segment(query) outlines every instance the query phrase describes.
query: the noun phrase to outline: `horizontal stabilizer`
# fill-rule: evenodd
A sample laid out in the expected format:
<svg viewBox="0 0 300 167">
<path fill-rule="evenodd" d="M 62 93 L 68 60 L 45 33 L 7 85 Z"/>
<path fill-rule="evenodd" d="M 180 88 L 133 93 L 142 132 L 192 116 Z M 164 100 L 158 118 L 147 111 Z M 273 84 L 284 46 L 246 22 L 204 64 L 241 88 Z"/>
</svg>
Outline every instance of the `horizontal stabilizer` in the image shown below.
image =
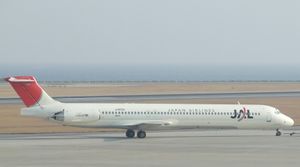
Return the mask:
<svg viewBox="0 0 300 167">
<path fill-rule="evenodd" d="M 35 80 L 31 79 L 20 79 L 13 77 L 9 77 L 4 79 L 7 81 L 13 83 L 28 83 L 35 82 Z"/>
</svg>

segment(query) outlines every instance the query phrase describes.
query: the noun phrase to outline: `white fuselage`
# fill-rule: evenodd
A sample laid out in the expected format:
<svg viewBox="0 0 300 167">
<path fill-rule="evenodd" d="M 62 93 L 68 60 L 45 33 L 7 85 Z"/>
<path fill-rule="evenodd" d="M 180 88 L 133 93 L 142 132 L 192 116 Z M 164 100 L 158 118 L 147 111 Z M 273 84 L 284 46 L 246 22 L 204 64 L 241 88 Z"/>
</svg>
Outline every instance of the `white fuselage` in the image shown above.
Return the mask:
<svg viewBox="0 0 300 167">
<path fill-rule="evenodd" d="M 120 128 L 127 129 L 126 133 L 126 137 L 131 138 L 135 137 L 135 129 L 137 132 L 136 136 L 139 138 L 145 138 L 146 134 L 145 130 L 153 129 L 171 129 L 194 128 L 227 128 L 260 129 L 276 129 L 276 137 L 281 135 L 279 128 L 289 127 L 293 126 L 294 122 L 291 118 L 281 113 L 275 108 L 263 105 L 249 105 L 203 104 L 122 104 L 104 103 L 100 104 L 80 103 L 62 103 L 51 98 L 39 85 L 33 76 L 17 76 L 13 77 L 8 77 L 3 80 L 9 82 L 27 107 L 21 110 L 21 115 L 44 118 L 69 126 L 96 128 Z"/>
<path fill-rule="evenodd" d="M 22 115 L 35 116 L 47 118 L 54 121 L 62 123 L 63 125 L 81 127 L 103 128 L 146 129 L 168 129 L 191 128 L 231 128 L 254 129 L 274 129 L 292 126 L 294 123 L 292 119 L 281 113 L 275 108 L 263 105 L 241 105 L 211 104 L 200 105 L 196 104 L 123 104 L 105 103 L 101 104 L 79 103 L 62 103 L 58 102 L 56 103 L 43 106 L 38 106 L 22 109 Z"/>
</svg>

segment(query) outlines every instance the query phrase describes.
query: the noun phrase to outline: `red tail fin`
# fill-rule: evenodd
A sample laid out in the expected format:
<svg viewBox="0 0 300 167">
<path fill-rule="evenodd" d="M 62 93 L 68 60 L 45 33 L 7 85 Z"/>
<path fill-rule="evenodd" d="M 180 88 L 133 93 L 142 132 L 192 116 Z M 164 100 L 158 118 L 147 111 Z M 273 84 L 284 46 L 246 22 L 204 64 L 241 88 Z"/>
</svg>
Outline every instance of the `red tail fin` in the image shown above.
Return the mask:
<svg viewBox="0 0 300 167">
<path fill-rule="evenodd" d="M 15 77 L 10 77 L 6 78 L 6 81 L 8 81 L 20 97 L 24 103 L 27 107 L 34 106 L 32 105 L 38 104 L 42 97 L 44 91 L 43 90 L 38 84 L 36 80 L 33 76 L 17 76 Z"/>
</svg>

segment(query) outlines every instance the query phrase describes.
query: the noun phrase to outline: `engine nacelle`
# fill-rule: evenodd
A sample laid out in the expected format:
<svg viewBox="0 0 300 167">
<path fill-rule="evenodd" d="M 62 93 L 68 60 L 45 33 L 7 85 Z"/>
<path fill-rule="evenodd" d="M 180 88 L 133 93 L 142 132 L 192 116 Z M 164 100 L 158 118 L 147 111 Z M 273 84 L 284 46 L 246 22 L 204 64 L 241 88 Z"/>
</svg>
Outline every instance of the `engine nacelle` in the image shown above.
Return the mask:
<svg viewBox="0 0 300 167">
<path fill-rule="evenodd" d="M 64 109 L 64 110 L 58 112 L 54 114 L 51 118 L 57 121 L 59 121 L 67 124 L 70 123 L 87 123 L 97 121 L 101 118 L 100 117 L 99 112 L 95 110 L 77 111 L 71 110 L 69 111 Z"/>
</svg>

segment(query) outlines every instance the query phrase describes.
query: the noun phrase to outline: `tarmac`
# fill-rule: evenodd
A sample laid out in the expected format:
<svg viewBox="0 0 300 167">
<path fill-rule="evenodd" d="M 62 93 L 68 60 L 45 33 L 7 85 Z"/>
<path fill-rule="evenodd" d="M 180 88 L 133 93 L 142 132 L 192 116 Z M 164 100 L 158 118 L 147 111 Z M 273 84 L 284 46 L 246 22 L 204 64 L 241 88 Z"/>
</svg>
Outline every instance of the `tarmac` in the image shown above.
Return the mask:
<svg viewBox="0 0 300 167">
<path fill-rule="evenodd" d="M 283 135 L 279 137 L 275 136 L 275 131 L 271 130 L 204 130 L 157 132 L 148 132 L 146 139 L 126 139 L 123 132 L 78 133 L 62 133 L 30 134 L 0 134 L 0 163 L 2 167 L 18 166 L 26 167 L 71 166 L 69 167 L 90 166 L 117 167 L 148 166 L 180 167 L 187 166 L 228 166 L 232 167 L 239 166 L 247 167 L 260 166 L 270 166 L 274 167 L 281 166 L 299 166 L 300 162 L 300 135 L 296 134 L 292 136 L 285 134 L 293 131 L 300 132 L 298 127 L 294 129 L 282 131 Z"/>
</svg>

